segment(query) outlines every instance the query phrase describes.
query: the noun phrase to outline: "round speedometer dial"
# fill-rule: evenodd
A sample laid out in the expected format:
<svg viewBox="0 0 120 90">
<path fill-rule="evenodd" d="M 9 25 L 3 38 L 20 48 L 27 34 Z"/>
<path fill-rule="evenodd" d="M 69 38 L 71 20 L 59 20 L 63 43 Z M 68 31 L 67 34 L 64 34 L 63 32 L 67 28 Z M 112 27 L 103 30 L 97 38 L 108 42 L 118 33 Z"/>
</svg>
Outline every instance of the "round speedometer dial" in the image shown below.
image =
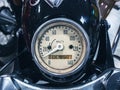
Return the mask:
<svg viewBox="0 0 120 90">
<path fill-rule="evenodd" d="M 51 75 L 59 76 L 63 76 L 72 74 L 72 75 L 80 70 L 86 62 L 87 59 L 89 54 L 89 40 L 87 35 L 83 28 L 80 25 L 73 21 L 68 19 L 62 18 L 57 18 L 48 21 L 40 26 L 35 33 L 33 38 L 32 43 L 31 50 L 32 48 L 32 54 L 34 57 L 35 61 L 40 69 L 45 73 Z"/>
</svg>

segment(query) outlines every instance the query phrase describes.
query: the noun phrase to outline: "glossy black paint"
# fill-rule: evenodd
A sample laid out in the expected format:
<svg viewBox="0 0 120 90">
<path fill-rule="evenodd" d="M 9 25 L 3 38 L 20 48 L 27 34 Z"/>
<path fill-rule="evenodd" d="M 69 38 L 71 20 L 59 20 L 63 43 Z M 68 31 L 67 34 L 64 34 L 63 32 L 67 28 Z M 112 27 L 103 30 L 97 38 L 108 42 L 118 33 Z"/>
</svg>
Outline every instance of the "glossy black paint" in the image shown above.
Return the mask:
<svg viewBox="0 0 120 90">
<path fill-rule="evenodd" d="M 32 38 L 35 32 L 40 25 L 49 20 L 55 18 L 61 18 L 59 17 L 67 18 L 73 20 L 79 24 L 84 28 L 88 35 L 90 40 L 90 48 L 91 50 L 88 62 L 90 64 L 93 59 L 93 58 L 96 48 L 99 38 L 99 31 L 98 27 L 99 27 L 100 16 L 96 1 L 94 0 L 63 0 L 62 4 L 58 7 L 53 7 L 53 8 L 48 5 L 44 0 L 40 0 L 40 2 L 36 5 L 34 6 L 30 4 L 31 0 L 28 0 L 25 4 L 24 6 L 23 17 L 23 25 L 22 25 L 24 30 L 24 34 L 27 45 L 27 46 L 30 52 L 31 42 Z M 69 81 L 71 77 L 68 77 L 68 81 Z M 77 73 L 77 76 L 81 74 L 79 73 Z M 60 82 L 63 82 L 63 80 L 62 78 Z M 46 75 L 46 77 L 50 77 L 48 76 Z M 35 0 L 32 0 L 33 1 Z"/>
<path fill-rule="evenodd" d="M 95 0 L 63 0 L 62 4 L 58 7 L 53 7 L 55 8 L 50 7 L 44 0 L 40 0 L 39 4 L 35 5 L 36 6 L 31 6 L 29 2 L 32 0 L 27 1 L 24 6 L 23 17 L 23 26 L 25 34 L 28 47 L 30 48 L 30 46 L 31 40 L 33 35 L 36 30 L 40 25 L 48 20 L 55 18 L 62 17 L 71 19 L 75 21 L 81 25 L 85 29 L 88 34 L 90 38 L 91 44 L 91 49 L 93 49 L 92 52 L 96 51 L 95 50 L 96 44 L 98 40 L 98 33 L 99 35 L 98 28 L 97 30 L 99 24 L 100 18 L 98 8 L 96 3 Z"/>
</svg>

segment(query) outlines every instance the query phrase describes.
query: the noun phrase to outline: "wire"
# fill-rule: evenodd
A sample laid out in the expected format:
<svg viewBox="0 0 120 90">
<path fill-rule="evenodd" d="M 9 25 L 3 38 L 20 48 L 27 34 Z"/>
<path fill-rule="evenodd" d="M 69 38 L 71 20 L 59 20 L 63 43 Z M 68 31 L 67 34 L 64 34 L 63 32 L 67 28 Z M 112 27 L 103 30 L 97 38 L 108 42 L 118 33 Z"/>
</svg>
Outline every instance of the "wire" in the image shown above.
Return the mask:
<svg viewBox="0 0 120 90">
<path fill-rule="evenodd" d="M 116 58 L 116 59 L 120 60 L 120 56 L 116 55 L 114 55 L 112 56 Z"/>
</svg>

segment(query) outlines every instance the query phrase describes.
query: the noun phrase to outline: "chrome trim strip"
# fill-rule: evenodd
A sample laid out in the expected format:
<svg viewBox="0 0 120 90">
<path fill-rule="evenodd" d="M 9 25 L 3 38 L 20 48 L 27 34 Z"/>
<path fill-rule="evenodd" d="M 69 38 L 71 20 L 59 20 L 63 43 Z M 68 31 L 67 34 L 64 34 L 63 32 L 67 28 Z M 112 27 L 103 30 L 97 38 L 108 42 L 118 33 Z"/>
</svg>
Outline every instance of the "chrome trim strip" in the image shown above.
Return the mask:
<svg viewBox="0 0 120 90">
<path fill-rule="evenodd" d="M 59 7 L 63 1 L 64 0 L 45 0 L 45 1 L 49 6 L 53 8 L 54 7 Z"/>
</svg>

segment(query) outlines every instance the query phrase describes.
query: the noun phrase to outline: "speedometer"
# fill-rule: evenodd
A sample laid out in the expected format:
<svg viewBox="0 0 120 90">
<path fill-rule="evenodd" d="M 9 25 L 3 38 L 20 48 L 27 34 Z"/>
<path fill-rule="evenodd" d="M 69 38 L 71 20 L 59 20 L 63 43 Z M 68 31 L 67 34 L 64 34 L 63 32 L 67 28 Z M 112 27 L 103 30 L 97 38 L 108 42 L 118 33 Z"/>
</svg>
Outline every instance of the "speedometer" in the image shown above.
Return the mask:
<svg viewBox="0 0 120 90">
<path fill-rule="evenodd" d="M 64 18 L 56 18 L 46 22 L 39 27 L 35 33 L 32 40 L 31 51 L 32 49 L 32 54 L 34 58 L 34 60 L 39 68 L 45 75 L 49 76 L 51 76 L 47 78 L 53 77 L 52 80 L 55 76 L 55 78 L 60 78 L 71 76 L 81 71 L 81 70 L 84 66 L 88 58 L 90 49 L 89 39 L 87 34 L 85 31 L 79 24 L 72 20 Z"/>
</svg>

